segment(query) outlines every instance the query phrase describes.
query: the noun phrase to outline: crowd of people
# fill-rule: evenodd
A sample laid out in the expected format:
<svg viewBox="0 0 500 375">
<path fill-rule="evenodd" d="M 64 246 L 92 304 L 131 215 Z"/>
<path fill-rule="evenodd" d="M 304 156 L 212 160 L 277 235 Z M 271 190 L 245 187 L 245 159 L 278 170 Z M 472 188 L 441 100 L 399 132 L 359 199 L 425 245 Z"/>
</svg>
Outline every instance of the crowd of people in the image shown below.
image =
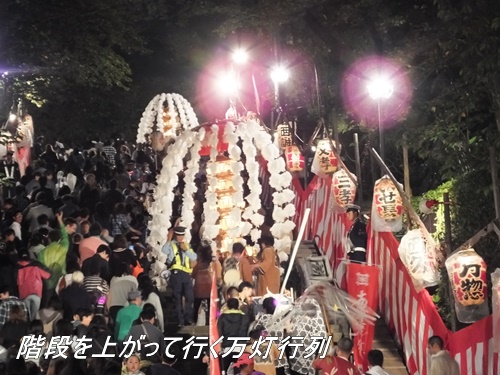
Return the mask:
<svg viewBox="0 0 500 375">
<path fill-rule="evenodd" d="M 291 333 L 293 321 L 279 326 L 271 324 L 277 301 L 272 297 L 263 298 L 258 309 L 252 297 L 279 292 L 284 263 L 274 248 L 274 238 L 268 234 L 273 219 L 267 214 L 257 256 L 250 255 L 242 242 L 233 243 L 231 254 L 213 253 L 211 244 L 201 240 L 198 231 L 202 224 L 203 174 L 197 177 L 198 194 L 191 243 L 184 241 L 186 228 L 178 226 L 182 192 L 182 182 L 174 206 L 174 219 L 162 250 L 167 259 L 168 278 L 172 300 L 160 291 L 151 276 L 151 266 L 155 261 L 146 242 L 150 207 L 155 180 L 155 163 L 151 149 L 142 145 L 135 146 L 120 139 L 88 142 L 79 147 L 67 148 L 60 141 L 49 143 L 41 136 L 34 146 L 35 159 L 22 175 L 11 151 L 0 164 L 0 172 L 6 171 L 2 192 L 0 260 L 0 373 L 8 375 L 110 374 L 149 375 L 178 374 L 182 364 L 180 347 L 172 344 L 168 351 L 174 358 L 166 355 L 164 338 L 169 325 L 179 327 L 196 324 L 207 324 L 212 280 L 216 282 L 221 298 L 218 322 L 219 334 L 223 336 L 221 366 L 224 371 L 245 374 L 293 374 L 293 359 L 281 355 L 273 342 L 267 356 L 250 356 L 254 344 L 268 334 L 282 339 Z M 343 337 L 325 358 L 314 361 L 313 366 L 329 374 L 336 367 L 339 374 L 359 373 L 348 359 L 352 349 L 352 340 Z M 67 358 L 56 358 L 49 350 L 51 339 L 69 337 L 73 343 L 66 350 Z M 375 349 L 368 357 L 371 367 L 369 374 L 382 375 L 383 355 Z M 244 354 L 237 357 L 231 353 L 233 347 L 228 337 L 250 337 Z M 141 349 L 124 359 L 119 356 L 127 338 L 143 343 Z M 31 334 L 42 339 L 41 352 L 34 358 L 24 346 Z M 85 353 L 86 359 L 75 358 L 75 342 L 87 337 L 92 345 Z M 148 343 L 158 343 L 161 349 L 154 354 L 146 349 Z M 93 355 L 105 352 L 112 358 L 97 358 Z M 176 321 L 166 319 L 169 308 Z M 118 344 L 111 349 L 106 345 L 110 342 Z"/>
</svg>

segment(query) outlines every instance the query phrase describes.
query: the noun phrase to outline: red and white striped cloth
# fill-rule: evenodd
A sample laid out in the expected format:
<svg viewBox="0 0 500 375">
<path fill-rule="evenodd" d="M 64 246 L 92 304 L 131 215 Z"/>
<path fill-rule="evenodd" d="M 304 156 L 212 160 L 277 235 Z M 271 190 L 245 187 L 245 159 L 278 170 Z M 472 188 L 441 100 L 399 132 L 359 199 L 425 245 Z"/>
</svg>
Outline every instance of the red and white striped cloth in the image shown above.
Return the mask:
<svg viewBox="0 0 500 375">
<path fill-rule="evenodd" d="M 442 337 L 451 353 L 460 365 L 462 375 L 492 375 L 499 374 L 500 368 L 500 358 L 498 353 L 493 353 L 493 339 L 492 320 L 490 316 L 466 328 L 454 333 L 448 330 L 443 322 L 431 297 L 426 290 L 417 293 L 407 271 L 398 256 L 398 249 L 399 243 L 391 233 L 373 233 L 373 251 L 381 266 L 380 283 L 379 306 L 384 317 L 399 344 L 402 345 L 410 374 L 428 375 L 428 360 L 427 341 L 430 336 L 437 335 Z"/>
<path fill-rule="evenodd" d="M 403 349 L 410 375 L 428 375 L 428 364 L 427 339 L 433 335 L 441 336 L 460 366 L 462 375 L 500 375 L 500 355 L 493 352 L 493 340 L 492 317 L 490 316 L 455 333 L 450 332 L 443 322 L 427 290 L 417 293 L 407 272 L 398 255 L 399 243 L 391 233 L 374 233 L 368 225 L 369 237 L 367 260 L 382 267 L 379 276 L 379 308 L 396 341 Z M 317 234 L 320 238 L 318 243 L 330 260 L 333 268 L 337 273 L 343 273 L 343 268 L 339 260 L 345 258 L 345 244 L 349 223 L 343 214 L 333 214 L 329 208 L 330 181 L 315 177 L 304 192 L 299 181 L 293 181 L 291 189 L 297 194 L 295 201 L 297 213 L 295 220 L 298 227 L 306 207 L 311 208 L 310 222 L 307 226 L 304 239 L 313 239 Z"/>
</svg>

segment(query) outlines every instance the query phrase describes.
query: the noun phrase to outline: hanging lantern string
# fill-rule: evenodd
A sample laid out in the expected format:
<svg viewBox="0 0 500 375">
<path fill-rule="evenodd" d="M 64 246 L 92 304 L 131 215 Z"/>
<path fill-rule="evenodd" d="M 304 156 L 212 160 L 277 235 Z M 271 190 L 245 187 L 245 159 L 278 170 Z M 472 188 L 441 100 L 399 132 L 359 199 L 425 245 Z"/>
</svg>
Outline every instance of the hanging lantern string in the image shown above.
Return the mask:
<svg viewBox="0 0 500 375">
<path fill-rule="evenodd" d="M 321 118 L 318 122 L 318 124 L 315 129 L 308 143 L 307 144 L 308 147 L 310 147 L 322 129 L 325 126 L 323 118 Z"/>
</svg>

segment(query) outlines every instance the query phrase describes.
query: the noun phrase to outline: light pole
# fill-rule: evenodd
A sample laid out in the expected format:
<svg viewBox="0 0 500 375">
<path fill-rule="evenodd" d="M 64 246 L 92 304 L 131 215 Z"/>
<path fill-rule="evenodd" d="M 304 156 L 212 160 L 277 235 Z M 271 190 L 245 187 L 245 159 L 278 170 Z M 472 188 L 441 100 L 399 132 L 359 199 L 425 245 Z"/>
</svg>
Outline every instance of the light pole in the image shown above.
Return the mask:
<svg viewBox="0 0 500 375">
<path fill-rule="evenodd" d="M 280 104 L 279 85 L 287 81 L 290 75 L 289 70 L 285 67 L 281 65 L 277 65 L 271 69 L 270 76 L 274 84 L 274 107 L 271 113 L 271 129 L 274 133 L 275 124 L 274 123 L 274 111 L 280 108 Z"/>
<path fill-rule="evenodd" d="M 369 82 L 367 86 L 368 93 L 371 98 L 377 101 L 378 120 L 379 140 L 379 150 L 381 159 L 385 162 L 385 154 L 383 132 L 381 117 L 381 100 L 385 100 L 389 99 L 392 95 L 394 88 L 392 82 L 388 78 L 381 75 L 377 75 L 372 78 Z"/>
</svg>

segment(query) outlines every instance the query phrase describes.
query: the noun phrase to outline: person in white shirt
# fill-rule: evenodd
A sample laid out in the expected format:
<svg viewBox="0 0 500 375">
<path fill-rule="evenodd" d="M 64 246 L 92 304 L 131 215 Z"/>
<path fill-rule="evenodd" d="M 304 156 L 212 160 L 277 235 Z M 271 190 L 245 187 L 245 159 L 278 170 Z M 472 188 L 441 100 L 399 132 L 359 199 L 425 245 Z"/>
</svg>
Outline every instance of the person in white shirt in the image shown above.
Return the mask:
<svg viewBox="0 0 500 375">
<path fill-rule="evenodd" d="M 11 225 L 10 226 L 11 229 L 13 229 L 17 238 L 22 241 L 22 236 L 21 225 L 23 218 L 22 212 L 20 211 L 15 211 L 14 215 L 13 216 L 13 221 Z"/>
<path fill-rule="evenodd" d="M 374 350 L 370 350 L 367 355 L 367 357 L 369 364 L 369 371 L 365 373 L 367 374 L 365 375 L 391 375 L 382 368 L 384 359 L 383 354 L 380 350 Z"/>
<path fill-rule="evenodd" d="M 428 350 L 431 355 L 430 362 L 430 368 L 429 375 L 460 375 L 460 371 L 458 363 L 453 359 L 448 351 L 444 350 L 444 343 L 441 337 L 437 336 L 432 336 L 428 341 Z"/>
</svg>

